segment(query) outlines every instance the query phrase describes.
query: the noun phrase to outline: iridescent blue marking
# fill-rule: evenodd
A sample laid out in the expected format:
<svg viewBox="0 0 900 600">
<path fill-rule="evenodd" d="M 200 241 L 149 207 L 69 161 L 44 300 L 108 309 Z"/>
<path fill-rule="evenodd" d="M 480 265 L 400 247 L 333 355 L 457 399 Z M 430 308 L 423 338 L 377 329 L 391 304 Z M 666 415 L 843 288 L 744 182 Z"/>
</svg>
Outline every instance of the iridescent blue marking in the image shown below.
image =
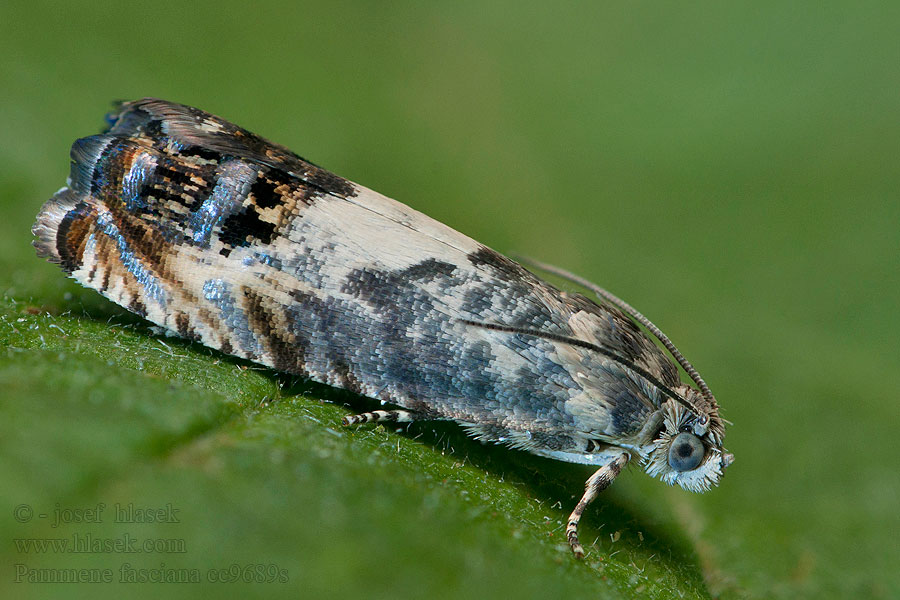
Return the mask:
<svg viewBox="0 0 900 600">
<path fill-rule="evenodd" d="M 202 246 L 208 245 L 212 232 L 225 219 L 242 208 L 243 201 L 248 195 L 257 173 L 255 168 L 238 160 L 233 160 L 221 164 L 217 172 L 217 181 L 213 192 L 189 218 L 189 224 L 194 242 Z"/>
<path fill-rule="evenodd" d="M 145 208 L 147 204 L 141 194 L 142 188 L 147 181 L 151 176 L 156 167 L 156 160 L 153 156 L 143 152 L 139 152 L 133 156 L 131 167 L 122 179 L 122 197 L 128 210 L 133 211 Z"/>
<path fill-rule="evenodd" d="M 167 294 L 157 278 L 142 265 L 113 221 L 111 215 L 105 211 L 100 211 L 97 218 L 97 229 L 115 242 L 119 251 L 120 261 L 133 276 L 143 289 L 146 296 L 156 301 L 161 307 L 165 308 L 168 301 Z"/>
<path fill-rule="evenodd" d="M 86 255 L 93 255 L 95 251 L 96 245 L 96 233 L 91 233 L 88 237 L 86 243 L 84 251 Z"/>
<path fill-rule="evenodd" d="M 204 282 L 203 289 L 204 298 L 215 305 L 220 311 L 220 317 L 225 327 L 237 341 L 240 347 L 251 355 L 260 356 L 262 349 L 250 327 L 248 319 L 243 310 L 236 306 L 230 285 L 221 279 L 211 279 Z"/>
<path fill-rule="evenodd" d="M 263 264 L 277 269 L 281 269 L 281 261 L 278 259 L 265 252 L 256 252 L 255 255 L 256 260 Z"/>
<path fill-rule="evenodd" d="M 261 252 L 255 252 L 250 255 L 245 255 L 241 260 L 242 264 L 249 267 L 257 264 L 261 264 L 275 269 L 282 270 L 282 261 L 270 255 L 269 253 L 260 251 Z"/>
</svg>

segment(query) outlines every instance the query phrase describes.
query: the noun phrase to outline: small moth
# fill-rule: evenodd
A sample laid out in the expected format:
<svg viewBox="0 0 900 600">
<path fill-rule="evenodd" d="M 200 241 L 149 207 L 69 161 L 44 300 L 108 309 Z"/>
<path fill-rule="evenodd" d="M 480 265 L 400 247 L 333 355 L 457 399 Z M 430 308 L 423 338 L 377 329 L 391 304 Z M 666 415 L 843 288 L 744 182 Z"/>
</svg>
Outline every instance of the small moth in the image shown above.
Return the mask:
<svg viewBox="0 0 900 600">
<path fill-rule="evenodd" d="M 32 230 L 38 255 L 58 264 L 73 279 L 156 324 L 228 354 L 361 394 L 400 408 L 346 416 L 344 426 L 376 421 L 454 420 L 477 438 L 559 460 L 598 466 L 567 523 L 566 539 L 577 557 L 584 556 L 576 528 L 586 507 L 632 459 L 640 460 L 648 474 L 699 493 L 716 484 L 734 457 L 722 448 L 724 427 L 715 398 L 697 372 L 660 330 L 628 304 L 588 281 L 546 264 L 533 265 L 593 290 L 601 303 L 557 289 L 510 259 L 407 206 L 337 176 L 248 131 L 198 109 L 154 98 L 120 104 L 107 132 L 75 141 L 72 150 L 69 182 L 44 205 Z M 637 324 L 657 338 L 698 387 L 682 383 L 676 366 Z"/>
</svg>

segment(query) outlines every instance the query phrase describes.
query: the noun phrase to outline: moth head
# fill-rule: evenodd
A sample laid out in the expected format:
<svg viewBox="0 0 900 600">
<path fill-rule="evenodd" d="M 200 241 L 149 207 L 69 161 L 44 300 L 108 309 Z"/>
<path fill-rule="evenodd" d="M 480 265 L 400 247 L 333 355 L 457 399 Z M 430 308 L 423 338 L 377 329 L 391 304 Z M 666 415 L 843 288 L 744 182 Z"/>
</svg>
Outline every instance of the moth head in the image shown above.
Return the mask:
<svg viewBox="0 0 900 600">
<path fill-rule="evenodd" d="M 654 441 L 650 445 L 650 450 L 645 461 L 645 470 L 652 476 L 657 476 L 669 485 L 677 484 L 690 491 L 703 492 L 718 484 L 725 470 L 733 461 L 733 455 L 726 452 L 722 446 L 724 424 L 718 413 L 718 407 L 690 386 L 682 385 L 675 393 L 685 399 L 684 403 L 669 398 L 662 406 L 663 416 L 662 426 Z"/>
</svg>

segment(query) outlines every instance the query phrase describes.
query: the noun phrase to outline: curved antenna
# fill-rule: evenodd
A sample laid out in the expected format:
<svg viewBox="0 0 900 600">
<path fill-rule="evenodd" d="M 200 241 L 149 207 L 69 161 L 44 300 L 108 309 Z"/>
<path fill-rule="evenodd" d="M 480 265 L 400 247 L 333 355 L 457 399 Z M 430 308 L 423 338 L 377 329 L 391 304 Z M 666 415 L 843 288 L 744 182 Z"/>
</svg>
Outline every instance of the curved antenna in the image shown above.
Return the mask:
<svg viewBox="0 0 900 600">
<path fill-rule="evenodd" d="M 478 327 L 489 330 L 517 334 L 529 335 L 594 351 L 608 357 L 640 375 L 658 389 L 666 396 L 682 404 L 699 416 L 703 414 L 692 403 L 678 395 L 646 370 L 629 360 L 602 346 L 576 338 L 572 338 L 564 335 L 526 328 L 461 319 L 461 322 L 467 325 Z"/>
<path fill-rule="evenodd" d="M 627 303 L 603 288 L 581 277 L 561 268 L 526 257 L 517 256 L 521 261 L 582 286 L 592 291 L 601 298 L 624 311 L 646 328 L 657 338 L 676 360 L 698 387 L 703 396 L 715 406 L 717 406 L 715 398 L 707 385 L 697 371 L 663 332 L 641 313 Z"/>
</svg>

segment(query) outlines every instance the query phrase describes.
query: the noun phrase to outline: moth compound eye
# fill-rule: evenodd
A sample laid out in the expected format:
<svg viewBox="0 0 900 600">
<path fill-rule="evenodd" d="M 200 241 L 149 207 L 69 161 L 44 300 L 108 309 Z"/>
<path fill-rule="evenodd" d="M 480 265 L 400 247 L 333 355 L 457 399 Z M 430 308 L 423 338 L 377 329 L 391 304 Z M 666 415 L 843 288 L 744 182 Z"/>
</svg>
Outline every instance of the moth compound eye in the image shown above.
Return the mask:
<svg viewBox="0 0 900 600">
<path fill-rule="evenodd" d="M 693 470 L 701 463 L 705 453 L 703 444 L 696 436 L 691 433 L 684 432 L 675 437 L 670 447 L 668 455 L 668 464 L 676 471 L 681 472 Z"/>
</svg>

